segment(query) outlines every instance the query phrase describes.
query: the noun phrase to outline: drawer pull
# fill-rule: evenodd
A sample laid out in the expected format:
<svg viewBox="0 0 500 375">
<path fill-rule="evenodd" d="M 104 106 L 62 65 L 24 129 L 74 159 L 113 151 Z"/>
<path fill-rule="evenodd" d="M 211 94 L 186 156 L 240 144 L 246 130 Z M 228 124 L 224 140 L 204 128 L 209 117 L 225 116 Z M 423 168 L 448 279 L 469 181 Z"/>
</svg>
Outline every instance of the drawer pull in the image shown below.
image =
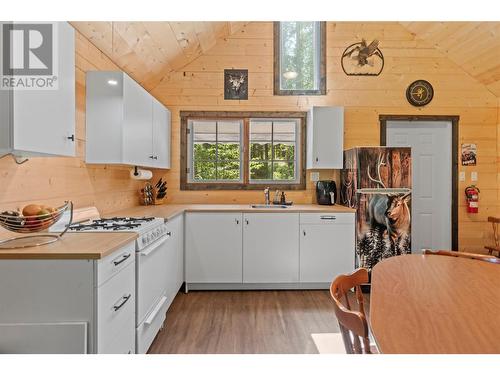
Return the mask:
<svg viewBox="0 0 500 375">
<path fill-rule="evenodd" d="M 117 266 L 127 260 L 131 255 L 131 253 L 127 253 L 129 254 L 124 254 L 121 258 L 121 259 L 117 261 L 118 260 L 114 260 L 113 262 L 114 266 Z"/>
<path fill-rule="evenodd" d="M 128 295 L 123 297 L 122 296 L 122 301 L 118 304 L 113 306 L 113 308 L 115 312 L 122 308 L 131 297 L 131 294 Z"/>
<path fill-rule="evenodd" d="M 153 310 L 145 320 L 144 322 L 146 325 L 150 325 L 154 320 L 163 306 L 166 302 L 167 301 L 167 297 L 165 296 L 163 296 L 160 300 L 159 302 Z"/>
<path fill-rule="evenodd" d="M 336 220 L 336 217 L 334 216 L 321 216 L 320 219 L 323 220 Z"/>
</svg>

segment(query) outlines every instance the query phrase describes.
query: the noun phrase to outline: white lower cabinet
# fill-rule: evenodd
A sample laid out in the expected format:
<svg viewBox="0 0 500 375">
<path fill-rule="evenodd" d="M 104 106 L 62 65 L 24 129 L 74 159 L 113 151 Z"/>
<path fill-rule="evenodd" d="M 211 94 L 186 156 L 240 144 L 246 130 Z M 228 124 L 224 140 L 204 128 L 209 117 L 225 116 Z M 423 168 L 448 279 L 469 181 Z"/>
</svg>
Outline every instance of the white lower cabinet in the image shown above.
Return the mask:
<svg viewBox="0 0 500 375">
<path fill-rule="evenodd" d="M 187 213 L 185 221 L 186 279 L 189 288 L 196 289 L 241 288 L 245 289 L 274 287 L 283 288 L 326 288 L 337 274 L 353 272 L 355 255 L 355 213 L 217 213 L 213 213 Z"/>
<path fill-rule="evenodd" d="M 242 283 L 242 213 L 187 213 L 185 219 L 186 283 Z"/>
<path fill-rule="evenodd" d="M 167 299 L 167 304 L 169 307 L 184 281 L 184 262 L 183 239 L 183 216 L 179 215 L 166 223 L 167 227 L 167 232 L 170 235 L 168 252 L 167 256 L 166 267 L 167 282 L 165 295 Z"/>
<path fill-rule="evenodd" d="M 354 269 L 354 261 L 355 257 L 354 252 L 354 214 L 300 214 L 300 282 L 305 283 L 329 283 L 338 275 L 352 272 Z"/>
<path fill-rule="evenodd" d="M 293 213 L 244 213 L 243 247 L 243 283 L 283 283 L 299 281 L 299 243 L 298 239 L 299 221 L 299 214 Z"/>
</svg>

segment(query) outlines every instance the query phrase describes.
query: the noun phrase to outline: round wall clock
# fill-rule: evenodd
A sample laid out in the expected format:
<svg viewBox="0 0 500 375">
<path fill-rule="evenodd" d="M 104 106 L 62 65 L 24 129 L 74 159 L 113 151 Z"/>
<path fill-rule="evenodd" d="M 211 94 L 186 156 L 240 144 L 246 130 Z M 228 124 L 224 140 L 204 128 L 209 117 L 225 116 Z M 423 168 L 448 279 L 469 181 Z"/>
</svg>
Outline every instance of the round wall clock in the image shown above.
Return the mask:
<svg viewBox="0 0 500 375">
<path fill-rule="evenodd" d="M 428 82 L 424 80 L 417 80 L 410 84 L 407 89 L 406 94 L 407 99 L 409 103 L 415 106 L 422 106 L 426 105 L 431 102 L 434 93 L 432 85 Z"/>
</svg>

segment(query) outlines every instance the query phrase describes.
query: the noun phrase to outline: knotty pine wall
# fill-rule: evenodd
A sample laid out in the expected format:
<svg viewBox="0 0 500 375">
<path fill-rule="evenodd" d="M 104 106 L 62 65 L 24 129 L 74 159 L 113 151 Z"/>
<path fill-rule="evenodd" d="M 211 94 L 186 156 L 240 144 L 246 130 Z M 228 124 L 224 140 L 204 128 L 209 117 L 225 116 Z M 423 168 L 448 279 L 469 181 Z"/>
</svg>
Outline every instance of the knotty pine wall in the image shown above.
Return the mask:
<svg viewBox="0 0 500 375">
<path fill-rule="evenodd" d="M 459 143 L 475 142 L 478 146 L 478 167 L 462 168 L 467 174 L 467 181 L 459 183 L 459 241 L 461 250 L 480 251 L 491 235 L 486 220 L 487 216 L 498 213 L 500 193 L 497 180 L 499 172 L 497 168 L 500 146 L 497 131 L 500 121 L 498 117 L 498 99 L 490 92 L 437 50 L 396 23 L 328 23 L 327 50 L 327 86 L 328 92 L 326 96 L 273 96 L 273 27 L 271 22 L 252 22 L 243 27 L 238 33 L 219 41 L 214 47 L 178 72 L 167 75 L 151 93 L 172 110 L 172 169 L 166 174 L 169 186 L 169 202 L 182 203 L 236 203 L 260 202 L 264 199 L 261 191 L 179 191 L 179 110 L 306 110 L 313 105 L 340 105 L 345 107 L 345 148 L 363 145 L 379 145 L 379 114 L 460 115 Z M 384 70 L 379 77 L 347 77 L 340 67 L 340 57 L 345 47 L 362 38 L 370 40 L 377 38 L 385 58 Z M 223 72 L 225 68 L 243 68 L 249 70 L 249 99 L 245 101 L 224 101 L 223 96 Z M 406 86 L 416 79 L 426 79 L 434 85 L 435 96 L 432 102 L 424 108 L 415 108 L 408 104 L 405 97 Z M 481 190 L 480 214 L 475 215 L 465 214 L 463 190 L 470 181 L 470 170 L 477 170 L 479 177 L 478 185 Z M 306 191 L 288 193 L 289 198 L 297 203 L 314 203 L 314 183 L 308 182 Z M 322 171 L 321 178 L 337 177 L 337 173 L 333 171 Z"/>
<path fill-rule="evenodd" d="M 129 179 L 129 171 L 127 167 L 88 165 L 84 164 L 85 142 L 85 72 L 89 70 L 118 70 L 117 66 L 86 39 L 76 31 L 76 158 L 55 157 L 33 158 L 23 165 L 16 165 L 12 158 L 7 157 L 0 159 L 0 210 L 22 208 L 25 204 L 34 202 L 52 205 L 60 205 L 66 200 L 71 199 L 76 207 L 91 206 L 97 206 L 101 213 L 105 213 L 137 205 L 138 201 L 137 192 L 142 183 Z"/>
</svg>

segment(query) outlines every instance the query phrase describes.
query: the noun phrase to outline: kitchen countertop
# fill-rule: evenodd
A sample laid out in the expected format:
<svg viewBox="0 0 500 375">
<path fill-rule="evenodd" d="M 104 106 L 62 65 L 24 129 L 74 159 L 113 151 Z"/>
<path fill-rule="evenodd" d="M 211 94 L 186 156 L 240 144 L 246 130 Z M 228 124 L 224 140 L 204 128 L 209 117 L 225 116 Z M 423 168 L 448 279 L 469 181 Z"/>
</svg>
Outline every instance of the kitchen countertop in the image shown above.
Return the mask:
<svg viewBox="0 0 500 375">
<path fill-rule="evenodd" d="M 251 208 L 249 204 L 187 204 L 183 205 L 177 204 L 166 204 L 155 206 L 139 206 L 110 213 L 111 216 L 148 216 L 161 217 L 170 220 L 176 216 L 185 212 L 235 212 L 258 213 L 313 213 L 319 213 L 323 212 L 334 213 L 355 213 L 355 210 L 343 206 L 335 205 L 331 206 L 311 204 L 303 204 L 293 205 L 288 208 Z"/>
<path fill-rule="evenodd" d="M 66 233 L 56 242 L 49 244 L 40 246 L 16 249 L 0 249 L 0 259 L 101 259 L 119 249 L 131 241 L 137 239 L 137 234 L 130 232 L 116 232 L 112 233 Z M 19 234 L 2 231 L 0 234 L 0 240 L 18 236 Z"/>
<path fill-rule="evenodd" d="M 137 238 L 137 234 L 129 232 L 99 233 L 88 233 L 67 233 L 59 240 L 53 243 L 41 246 L 18 249 L 0 250 L 0 259 L 100 259 L 119 249 Z M 251 208 L 249 204 L 183 204 L 167 204 L 156 206 L 138 206 L 110 213 L 102 216 L 151 216 L 164 218 L 168 221 L 185 212 L 222 212 L 283 213 L 319 213 L 323 212 L 334 213 L 354 213 L 355 210 L 336 205 L 332 206 L 323 206 L 314 204 L 294 205 L 286 209 L 280 208 L 265 209 Z M 19 235 L 2 230 L 0 234 L 0 240 Z"/>
</svg>

